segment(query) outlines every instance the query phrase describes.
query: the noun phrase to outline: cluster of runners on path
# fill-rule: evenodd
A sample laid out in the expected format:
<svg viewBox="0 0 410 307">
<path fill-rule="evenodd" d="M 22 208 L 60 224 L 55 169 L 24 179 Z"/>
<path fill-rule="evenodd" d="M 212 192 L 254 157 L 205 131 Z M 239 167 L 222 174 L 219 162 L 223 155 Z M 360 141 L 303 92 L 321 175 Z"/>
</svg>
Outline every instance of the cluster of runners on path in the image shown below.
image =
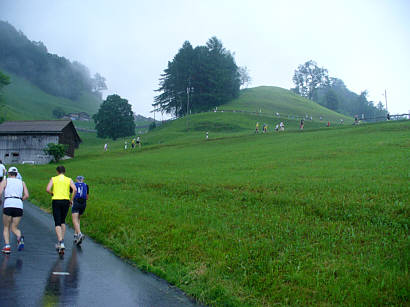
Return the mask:
<svg viewBox="0 0 410 307">
<path fill-rule="evenodd" d="M 56 167 L 57 175 L 51 178 L 46 188 L 47 193 L 51 194 L 52 206 L 52 213 L 54 220 L 56 236 L 58 241 L 55 247 L 59 254 L 64 254 L 65 247 L 64 242 L 66 227 L 65 219 L 71 206 L 72 221 L 74 226 L 74 243 L 80 245 L 85 237 L 81 232 L 80 225 L 80 218 L 85 211 L 89 193 L 89 187 L 84 181 L 84 176 L 77 176 L 75 184 L 71 178 L 65 176 L 65 166 Z M 24 237 L 21 231 L 18 227 L 23 215 L 23 201 L 29 197 L 29 193 L 28 189 L 16 167 L 12 166 L 7 170 L 0 159 L 0 205 L 3 204 L 3 235 L 5 244 L 2 250 L 3 253 L 10 254 L 11 250 L 10 239 L 10 231 L 14 233 L 17 239 L 17 250 L 21 252 L 24 248 Z"/>
</svg>

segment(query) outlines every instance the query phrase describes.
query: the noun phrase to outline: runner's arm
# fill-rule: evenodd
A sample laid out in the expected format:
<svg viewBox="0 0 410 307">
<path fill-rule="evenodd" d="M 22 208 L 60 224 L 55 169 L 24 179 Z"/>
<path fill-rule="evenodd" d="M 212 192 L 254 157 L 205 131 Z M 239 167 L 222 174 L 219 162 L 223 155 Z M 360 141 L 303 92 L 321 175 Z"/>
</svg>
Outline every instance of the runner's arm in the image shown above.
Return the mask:
<svg viewBox="0 0 410 307">
<path fill-rule="evenodd" d="M 23 195 L 22 200 L 25 200 L 29 198 L 29 193 L 26 185 L 23 181 Z"/>
<path fill-rule="evenodd" d="M 6 184 L 6 179 L 2 179 L 4 180 L 0 183 L 0 196 L 1 196 L 5 188 Z"/>
<path fill-rule="evenodd" d="M 52 191 L 53 183 L 51 178 L 48 184 L 46 189 L 47 193 L 48 193 L 53 196 L 53 192 Z"/>
</svg>

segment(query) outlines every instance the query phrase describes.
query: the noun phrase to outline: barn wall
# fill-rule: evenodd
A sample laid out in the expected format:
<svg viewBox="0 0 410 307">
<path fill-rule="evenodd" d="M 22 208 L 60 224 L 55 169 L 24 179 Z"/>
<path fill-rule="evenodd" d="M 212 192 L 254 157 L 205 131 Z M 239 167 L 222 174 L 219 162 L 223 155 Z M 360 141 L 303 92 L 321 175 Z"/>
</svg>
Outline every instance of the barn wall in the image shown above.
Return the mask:
<svg viewBox="0 0 410 307">
<path fill-rule="evenodd" d="M 20 164 L 26 161 L 33 161 L 37 164 L 42 164 L 49 163 L 53 158 L 45 154 L 43 150 L 47 145 L 49 143 L 58 143 L 58 135 L 8 135 L 6 136 L 0 135 L 0 159 L 6 164 Z"/>
<path fill-rule="evenodd" d="M 75 132 L 74 134 L 75 129 L 73 125 L 71 124 L 72 125 L 68 125 L 61 131 L 63 132 L 59 137 L 59 144 L 64 144 L 69 145 L 67 149 L 66 154 L 71 157 L 74 157 L 74 153 L 79 144 L 77 142 Z"/>
</svg>

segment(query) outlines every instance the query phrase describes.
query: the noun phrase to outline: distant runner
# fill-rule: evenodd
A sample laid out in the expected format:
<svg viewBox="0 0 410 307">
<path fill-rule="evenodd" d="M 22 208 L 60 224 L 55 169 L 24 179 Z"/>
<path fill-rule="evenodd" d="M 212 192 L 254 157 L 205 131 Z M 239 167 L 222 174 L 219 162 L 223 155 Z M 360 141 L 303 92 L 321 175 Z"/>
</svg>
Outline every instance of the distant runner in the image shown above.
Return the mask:
<svg viewBox="0 0 410 307">
<path fill-rule="evenodd" d="M 255 133 L 259 133 L 259 122 L 256 123 Z"/>
<path fill-rule="evenodd" d="M 138 136 L 136 140 L 136 144 L 138 145 L 139 149 L 141 149 L 141 143 L 140 136 Z"/>
<path fill-rule="evenodd" d="M 304 128 L 304 119 L 301 119 L 300 124 L 300 130 L 303 130 Z"/>
<path fill-rule="evenodd" d="M 84 181 L 85 178 L 82 176 L 77 176 L 75 185 L 77 189 L 77 193 L 75 194 L 74 199 L 73 205 L 71 210 L 72 212 L 72 219 L 74 227 L 75 232 L 74 237 L 74 243 L 80 246 L 85 237 L 81 232 L 80 225 L 80 219 L 86 208 L 86 202 L 88 199 L 89 191 L 89 187 Z"/>
<path fill-rule="evenodd" d="M 77 193 L 77 189 L 71 178 L 65 176 L 65 166 L 59 166 L 56 168 L 57 176 L 51 178 L 47 186 L 46 190 L 52 197 L 52 207 L 53 215 L 55 223 L 55 229 L 58 241 L 56 248 L 60 254 L 64 254 L 65 245 L 64 244 L 64 237 L 66 228 L 65 221 L 69 208 L 70 204 L 72 204 L 74 197 Z M 70 186 L 72 190 L 72 198 L 70 202 Z"/>
<path fill-rule="evenodd" d="M 19 224 L 23 215 L 23 201 L 29 197 L 29 192 L 24 182 L 16 178 L 18 171 L 16 167 L 9 167 L 8 174 L 9 178 L 3 180 L 0 184 L 0 195 L 4 194 L 5 198 L 3 210 L 3 221 L 4 227 L 3 234 L 5 245 L 2 250 L 3 253 L 8 254 L 11 252 L 10 241 L 10 225 L 11 227 L 11 231 L 16 235 L 18 244 L 17 249 L 21 252 L 24 248 L 24 237 L 18 227 Z"/>
<path fill-rule="evenodd" d="M 104 146 L 104 151 L 107 151 L 108 149 L 108 145 L 106 142 Z"/>
</svg>

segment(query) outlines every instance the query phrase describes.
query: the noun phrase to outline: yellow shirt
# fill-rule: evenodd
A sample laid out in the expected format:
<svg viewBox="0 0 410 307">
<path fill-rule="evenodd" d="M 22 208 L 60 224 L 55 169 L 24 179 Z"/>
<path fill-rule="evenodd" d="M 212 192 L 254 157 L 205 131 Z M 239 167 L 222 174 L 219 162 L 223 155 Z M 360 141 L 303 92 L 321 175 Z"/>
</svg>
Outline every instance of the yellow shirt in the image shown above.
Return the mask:
<svg viewBox="0 0 410 307">
<path fill-rule="evenodd" d="M 70 198 L 70 186 L 71 178 L 67 177 L 62 174 L 59 175 L 52 178 L 53 185 L 52 190 L 53 193 L 52 200 L 69 200 Z"/>
</svg>

